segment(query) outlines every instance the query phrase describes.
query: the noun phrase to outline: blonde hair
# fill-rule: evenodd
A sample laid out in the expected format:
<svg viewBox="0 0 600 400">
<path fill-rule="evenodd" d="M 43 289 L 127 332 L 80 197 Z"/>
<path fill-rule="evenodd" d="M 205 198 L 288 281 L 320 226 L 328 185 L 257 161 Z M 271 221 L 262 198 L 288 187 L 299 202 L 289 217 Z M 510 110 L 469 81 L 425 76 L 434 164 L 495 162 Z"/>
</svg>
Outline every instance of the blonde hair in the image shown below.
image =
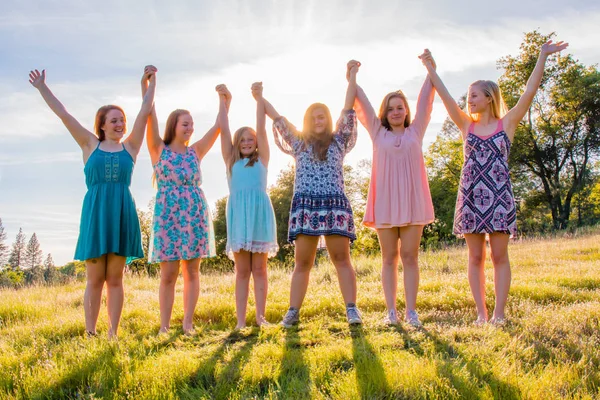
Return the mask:
<svg viewBox="0 0 600 400">
<path fill-rule="evenodd" d="M 404 126 L 405 128 L 409 126 L 411 121 L 411 114 L 407 99 L 405 95 L 401 90 L 398 90 L 393 92 L 388 93 L 384 98 L 381 104 L 378 116 L 382 124 L 387 130 L 391 131 L 392 129 L 387 118 L 387 110 L 389 106 L 389 103 L 392 98 L 399 98 L 403 101 L 406 112 L 406 116 L 404 122 Z"/>
<path fill-rule="evenodd" d="M 469 88 L 476 86 L 483 92 L 486 97 L 491 98 L 491 103 L 490 105 L 492 114 L 496 119 L 500 119 L 508 112 L 507 107 L 505 102 L 502 96 L 499 86 L 495 82 L 488 80 L 479 80 L 472 83 Z M 471 114 L 468 110 L 468 100 L 467 102 L 467 111 L 469 115 L 473 121 L 478 121 L 479 117 L 478 114 Z"/>
<path fill-rule="evenodd" d="M 255 138 L 257 141 L 257 135 L 253 128 L 247 127 L 242 127 L 237 130 L 234 134 L 233 139 L 233 147 L 230 158 L 227 161 L 227 173 L 231 176 L 233 165 L 239 160 L 244 158 L 248 158 L 248 162 L 246 163 L 245 167 L 252 167 L 258 160 L 259 156 L 258 141 L 256 149 L 253 154 L 249 157 L 244 157 L 241 153 L 240 148 L 242 137 L 245 132 L 250 132 Z"/>
</svg>

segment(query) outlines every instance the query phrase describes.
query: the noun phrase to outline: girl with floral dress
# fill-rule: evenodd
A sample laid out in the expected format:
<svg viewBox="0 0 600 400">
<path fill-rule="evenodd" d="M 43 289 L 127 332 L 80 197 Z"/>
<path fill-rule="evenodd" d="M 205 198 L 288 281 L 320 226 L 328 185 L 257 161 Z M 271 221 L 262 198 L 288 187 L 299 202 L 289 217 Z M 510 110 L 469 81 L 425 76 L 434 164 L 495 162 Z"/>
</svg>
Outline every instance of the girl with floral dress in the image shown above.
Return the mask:
<svg viewBox="0 0 600 400">
<path fill-rule="evenodd" d="M 236 131 L 232 140 L 226 119 L 221 127 L 221 140 L 222 154 L 227 167 L 227 176 L 230 193 L 226 208 L 227 234 L 226 252 L 235 262 L 236 283 L 235 288 L 237 322 L 236 330 L 246 326 L 246 311 L 249 289 L 250 276 L 253 276 L 256 311 L 256 321 L 259 326 L 268 325 L 265 316 L 265 311 L 268 285 L 267 276 L 267 258 L 276 254 L 278 248 L 276 234 L 276 225 L 274 211 L 267 191 L 267 171 L 270 155 L 265 125 L 265 112 L 262 98 L 262 83 L 254 83 L 251 91 L 257 102 L 257 128 L 256 133 L 251 127 L 242 127 Z"/>
<path fill-rule="evenodd" d="M 494 266 L 495 306 L 491 323 L 502 325 L 505 321 L 505 309 L 511 281 L 511 272 L 508 254 L 508 239 L 516 234 L 516 208 L 509 174 L 508 161 L 509 152 L 517 128 L 530 107 L 542 79 L 547 57 L 566 48 L 568 43 L 547 41 L 542 47 L 536 64 L 523 93 L 515 106 L 507 111 L 499 87 L 495 82 L 478 80 L 470 85 L 467 98 L 468 114 L 460 109 L 436 72 L 433 57 L 428 50 L 420 57 L 452 120 L 460 130 L 464 144 L 464 162 L 460 180 L 454 223 L 454 233 L 465 237 L 469 253 L 468 272 L 470 288 L 476 304 L 478 317 L 475 322 L 478 326 L 489 321 L 485 299 L 485 279 L 484 268 L 486 248 L 485 238 L 488 234 L 492 261 Z"/>
<path fill-rule="evenodd" d="M 299 311 L 307 291 L 311 269 L 314 264 L 319 237 L 324 236 L 327 249 L 336 270 L 340 287 L 346 307 L 346 316 L 349 324 L 361 324 L 362 320 L 356 304 L 356 277 L 350 258 L 350 242 L 356 239 L 353 215 L 349 200 L 344 192 L 343 167 L 344 156 L 353 148 L 356 142 L 356 116 L 353 107 L 356 90 L 356 67 L 350 73 L 344 108 L 334 130 L 329 109 L 323 104 L 317 103 L 310 106 L 305 113 L 303 131 L 299 131 L 289 122 L 278 114 L 270 103 L 263 98 L 267 115 L 272 119 L 276 145 L 284 152 L 294 157 L 296 164 L 296 172 L 293 197 L 290 211 L 288 240 L 295 244 L 295 265 L 291 282 L 290 307 L 282 322 L 282 326 L 289 327 L 299 322 Z"/>
<path fill-rule="evenodd" d="M 135 121 L 131 134 L 124 139 L 127 130 L 125 113 L 119 106 L 111 105 L 101 107 L 96 114 L 94 134 L 83 127 L 65 108 L 45 84 L 45 71 L 30 71 L 29 82 L 38 90 L 49 107 L 60 119 L 82 150 L 87 189 L 82 208 L 79 236 L 75 252 L 75 259 L 85 261 L 87 282 L 84 297 L 85 329 L 89 336 L 96 336 L 96 326 L 101 304 L 103 287 L 107 286 L 107 307 L 109 319 L 108 337 L 116 337 L 124 302 L 123 273 L 127 261 L 143 257 L 140 227 L 135 204 L 129 188 L 136 158 L 142 145 L 147 118 L 153 106 L 155 87 L 155 69 L 148 67 L 144 70 L 144 79 L 150 83 L 144 97 L 141 109 Z"/>
<path fill-rule="evenodd" d="M 154 171 L 157 187 L 157 191 L 153 219 L 151 246 L 149 258 L 150 262 L 160 262 L 161 276 L 159 291 L 160 315 L 160 333 L 169 331 L 174 298 L 175 286 L 181 264 L 184 282 L 183 298 L 184 306 L 183 331 L 187 334 L 193 333 L 193 317 L 199 294 L 199 267 L 201 258 L 214 256 L 216 254 L 212 224 L 208 204 L 201 188 L 201 177 L 200 162 L 215 142 L 220 131 L 219 124 L 226 117 L 228 100 L 227 90 L 223 84 L 216 87 L 220 101 L 219 114 L 214 126 L 197 142 L 188 144 L 194 130 L 192 117 L 188 111 L 179 109 L 172 112 L 167 120 L 163 139 L 159 135 L 157 118 L 154 109 L 149 120 L 147 135 L 147 142 Z M 144 93 L 148 82 L 142 81 L 142 89 Z"/>
</svg>

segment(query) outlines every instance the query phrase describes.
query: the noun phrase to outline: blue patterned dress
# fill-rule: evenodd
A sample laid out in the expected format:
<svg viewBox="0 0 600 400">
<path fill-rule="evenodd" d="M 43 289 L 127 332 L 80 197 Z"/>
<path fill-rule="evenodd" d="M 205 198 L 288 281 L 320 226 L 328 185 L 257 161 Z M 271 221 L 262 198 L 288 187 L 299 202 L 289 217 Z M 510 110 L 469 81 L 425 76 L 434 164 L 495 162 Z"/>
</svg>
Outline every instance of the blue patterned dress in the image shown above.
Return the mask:
<svg viewBox="0 0 600 400">
<path fill-rule="evenodd" d="M 508 159 L 511 143 L 503 128 L 501 119 L 495 133 L 486 137 L 481 137 L 473 134 L 473 123 L 469 128 L 464 148 L 464 163 L 461 175 L 454 219 L 454 234 L 460 235 L 474 233 L 488 233 L 499 232 L 506 233 L 512 236 L 516 235 L 516 210 L 513 192 L 509 174 Z"/>
<path fill-rule="evenodd" d="M 293 156 L 296 162 L 296 171 L 293 197 L 291 207 L 289 220 L 288 241 L 293 242 L 299 234 L 314 236 L 329 235 L 339 235 L 348 237 L 353 242 L 356 238 L 353 214 L 350 203 L 345 193 L 343 174 L 343 160 L 346 154 L 355 146 L 357 137 L 356 116 L 354 110 L 347 110 L 342 112 L 334 132 L 334 138 L 327 151 L 327 158 L 324 162 L 315 158 L 312 145 L 306 145 L 300 137 L 300 133 L 283 117 L 276 119 L 273 124 L 276 145 L 284 152 Z"/>
<path fill-rule="evenodd" d="M 124 146 L 120 152 L 105 152 L 99 148 L 100 142 L 97 148 L 93 151 L 86 163 L 84 168 L 87 190 L 83 203 L 80 224 L 80 231 L 74 258 L 78 260 L 85 260 L 99 257 L 105 254 L 114 253 L 121 256 L 128 257 L 128 262 L 143 257 L 140 226 L 135 203 L 129 188 L 134 167 L 134 160 Z"/>
<path fill-rule="evenodd" d="M 200 163 L 194 150 L 188 147 L 183 155 L 173 151 L 165 145 L 158 162 L 153 166 L 158 188 L 156 197 L 153 220 L 153 228 L 150 253 L 150 262 L 188 260 L 201 257 L 211 257 L 216 255 L 213 229 L 208 204 L 200 187 L 201 181 Z"/>
</svg>

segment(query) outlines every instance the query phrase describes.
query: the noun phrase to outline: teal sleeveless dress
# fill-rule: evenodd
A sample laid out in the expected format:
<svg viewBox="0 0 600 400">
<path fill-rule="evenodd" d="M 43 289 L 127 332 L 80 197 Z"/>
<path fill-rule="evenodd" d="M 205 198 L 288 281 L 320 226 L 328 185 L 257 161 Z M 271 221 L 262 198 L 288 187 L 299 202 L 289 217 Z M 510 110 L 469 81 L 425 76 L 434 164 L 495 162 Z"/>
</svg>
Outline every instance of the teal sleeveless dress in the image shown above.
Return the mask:
<svg viewBox="0 0 600 400">
<path fill-rule="evenodd" d="M 246 166 L 249 159 L 245 158 L 237 161 L 232 167 L 231 174 L 228 179 L 230 193 L 226 207 L 227 237 L 226 251 L 229 257 L 233 259 L 233 253 L 243 250 L 258 253 L 266 253 L 270 256 L 274 256 L 278 250 L 276 222 L 273 207 L 267 192 L 267 169 L 259 159 L 251 166 Z"/>
<path fill-rule="evenodd" d="M 129 188 L 134 166 L 134 160 L 124 147 L 120 152 L 106 152 L 100 149 L 99 144 L 90 156 L 84 168 L 87 190 L 83 203 L 80 224 L 80 231 L 74 258 L 78 260 L 85 260 L 99 257 L 105 254 L 112 253 L 129 258 L 128 262 L 143 257 L 140 226 L 135 204 Z"/>
</svg>

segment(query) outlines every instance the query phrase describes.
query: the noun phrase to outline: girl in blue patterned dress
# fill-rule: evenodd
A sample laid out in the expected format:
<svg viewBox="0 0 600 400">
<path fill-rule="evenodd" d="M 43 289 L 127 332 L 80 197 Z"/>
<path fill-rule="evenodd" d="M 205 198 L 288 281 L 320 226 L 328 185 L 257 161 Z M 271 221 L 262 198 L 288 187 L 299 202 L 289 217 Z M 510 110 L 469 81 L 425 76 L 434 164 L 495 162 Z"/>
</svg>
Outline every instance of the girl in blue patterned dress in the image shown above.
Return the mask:
<svg viewBox="0 0 600 400">
<path fill-rule="evenodd" d="M 515 106 L 508 111 L 497 84 L 491 81 L 476 81 L 468 88 L 468 114 L 461 110 L 451 96 L 436 72 L 431 54 L 427 49 L 421 58 L 437 91 L 442 99 L 450 117 L 461 131 L 464 144 L 464 162 L 459 187 L 455 214 L 454 233 L 465 237 L 469 253 L 468 277 L 471 290 L 476 304 L 478 317 L 475 323 L 480 326 L 489 320 L 485 300 L 485 238 L 488 234 L 494 271 L 495 292 L 496 296 L 493 316 L 489 323 L 500 324 L 505 323 L 505 309 L 511 281 L 511 272 L 508 254 L 508 239 L 516 234 L 516 209 L 509 175 L 508 158 L 510 148 L 516 129 L 530 107 L 542 79 L 546 59 L 549 55 L 563 50 L 568 44 L 561 42 L 554 44 L 549 41 L 542 46 L 536 65 L 527 83 L 526 89 Z"/>
<path fill-rule="evenodd" d="M 237 322 L 236 329 L 245 328 L 250 276 L 254 278 L 254 289 L 256 309 L 256 321 L 259 326 L 268 324 L 265 318 L 265 311 L 268 285 L 267 278 L 267 258 L 276 254 L 278 248 L 276 234 L 276 227 L 274 211 L 267 190 L 267 171 L 270 155 L 265 125 L 265 116 L 264 105 L 262 101 L 262 83 L 255 83 L 252 87 L 252 92 L 257 101 L 257 132 L 249 127 L 242 127 L 236 131 L 232 140 L 228 125 L 224 123 L 221 127 L 221 140 L 222 154 L 227 167 L 227 175 L 230 193 L 226 209 L 227 231 L 227 241 L 226 250 L 229 256 L 234 259 L 236 276 L 235 290 Z"/>
<path fill-rule="evenodd" d="M 147 66 L 144 71 L 144 79 L 149 81 L 149 87 L 130 135 L 123 139 L 127 130 L 125 114 L 120 107 L 113 105 L 102 106 L 98 111 L 95 120 L 95 134 L 82 126 L 65 108 L 49 89 L 45 82 L 45 69 L 41 73 L 37 70 L 29 72 L 30 82 L 40 93 L 50 108 L 63 122 L 65 126 L 82 150 L 87 190 L 83 203 L 80 225 L 80 231 L 75 253 L 75 259 L 85 261 L 87 282 L 84 297 L 84 305 L 86 333 L 91 336 L 96 335 L 96 326 L 100 308 L 103 289 L 105 282 L 107 287 L 107 305 L 109 321 L 108 337 L 116 336 L 123 306 L 123 273 L 127 260 L 143 257 L 140 227 L 135 204 L 129 188 L 136 158 L 142 144 L 147 118 L 152 108 L 156 83 L 154 70 Z"/>
<path fill-rule="evenodd" d="M 181 264 L 183 273 L 184 285 L 183 297 L 184 305 L 183 332 L 187 334 L 193 333 L 193 318 L 199 294 L 199 267 L 201 258 L 214 256 L 216 252 L 209 207 L 203 192 L 200 188 L 201 180 L 200 162 L 215 142 L 220 131 L 220 120 L 227 116 L 227 90 L 223 84 L 216 87 L 220 101 L 219 114 L 213 127 L 197 142 L 187 145 L 194 130 L 192 117 L 188 111 L 177 109 L 168 116 L 163 139 L 159 134 L 157 117 L 153 109 L 147 131 L 147 142 L 157 185 L 157 191 L 154 211 L 150 254 L 149 258 L 151 262 L 160 262 L 161 276 L 159 291 L 160 317 L 160 333 L 169 331 L 175 292 L 175 287 Z M 147 83 L 142 81 L 142 92 L 146 89 Z"/>
<path fill-rule="evenodd" d="M 303 131 L 299 131 L 284 118 L 280 116 L 269 102 L 263 100 L 268 115 L 274 120 L 273 129 L 277 146 L 284 152 L 294 157 L 296 164 L 296 172 L 293 197 L 290 211 L 288 240 L 295 244 L 295 266 L 292 276 L 290 299 L 290 307 L 282 322 L 282 326 L 289 327 L 299 322 L 299 311 L 307 290 L 311 268 L 314 264 L 319 237 L 324 236 L 328 252 L 337 272 L 339 283 L 346 306 L 346 314 L 349 324 L 361 324 L 362 320 L 356 305 L 356 277 L 351 263 L 349 250 L 350 242 L 356 239 L 353 215 L 350 203 L 344 191 L 343 168 L 343 158 L 356 144 L 356 117 L 353 107 L 356 90 L 356 79 L 357 65 L 350 70 L 349 82 L 344 108 L 334 130 L 329 109 L 323 104 L 318 103 L 311 105 L 305 113 Z"/>
</svg>

